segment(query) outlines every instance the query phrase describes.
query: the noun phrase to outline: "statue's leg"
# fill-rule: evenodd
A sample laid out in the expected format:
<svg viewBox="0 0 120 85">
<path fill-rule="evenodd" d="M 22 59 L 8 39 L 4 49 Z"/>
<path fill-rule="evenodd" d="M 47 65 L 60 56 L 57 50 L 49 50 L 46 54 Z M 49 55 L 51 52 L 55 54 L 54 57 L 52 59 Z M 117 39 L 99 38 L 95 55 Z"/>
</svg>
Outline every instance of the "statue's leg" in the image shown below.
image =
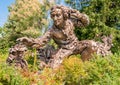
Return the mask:
<svg viewBox="0 0 120 85">
<path fill-rule="evenodd" d="M 40 66 L 39 64 L 40 69 L 43 69 L 45 67 L 49 67 L 47 64 L 49 61 L 52 55 L 56 50 L 55 49 L 52 45 L 47 45 L 47 46 L 42 48 L 38 50 L 38 57 L 40 60 Z"/>
<path fill-rule="evenodd" d="M 92 58 L 94 53 L 96 52 L 96 43 L 92 40 L 82 40 L 84 41 L 80 41 L 78 44 L 77 49 L 78 51 L 76 52 L 79 52 L 81 56 L 81 58 L 83 61 L 88 60 Z"/>
<path fill-rule="evenodd" d="M 57 54 L 56 52 L 53 56 L 52 54 L 52 60 L 51 58 L 49 62 L 48 63 L 48 64 L 51 68 L 55 68 L 59 67 L 62 62 L 63 62 L 64 58 L 68 57 L 69 56 L 73 53 L 72 50 L 63 49 L 59 49 L 57 52 Z"/>
<path fill-rule="evenodd" d="M 81 59 L 84 61 L 88 60 L 92 58 L 94 53 L 95 53 L 93 49 L 91 47 L 87 47 L 80 53 L 81 55 Z"/>
</svg>

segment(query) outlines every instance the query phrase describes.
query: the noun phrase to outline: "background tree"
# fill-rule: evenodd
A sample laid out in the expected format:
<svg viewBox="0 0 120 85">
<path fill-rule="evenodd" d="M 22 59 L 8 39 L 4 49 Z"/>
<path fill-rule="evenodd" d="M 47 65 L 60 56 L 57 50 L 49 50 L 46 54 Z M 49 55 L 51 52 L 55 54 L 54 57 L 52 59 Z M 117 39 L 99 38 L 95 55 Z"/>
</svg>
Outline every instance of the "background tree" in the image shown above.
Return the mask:
<svg viewBox="0 0 120 85">
<path fill-rule="evenodd" d="M 75 31 L 79 39 L 80 40 L 87 39 L 91 39 L 100 40 L 100 37 L 104 35 L 110 36 L 108 35 L 112 34 L 113 36 L 113 45 L 114 43 L 112 50 L 112 51 L 116 51 L 120 49 L 120 29 L 119 31 L 118 27 L 120 24 L 120 0 L 74 0 L 75 1 L 71 0 L 66 0 L 69 4 L 75 8 L 80 9 L 80 12 L 86 13 L 89 16 L 90 20 L 90 25 L 87 27 L 83 29 L 78 28 L 77 27 Z M 75 4 L 76 2 L 77 1 L 81 4 L 80 8 Z"/>
<path fill-rule="evenodd" d="M 25 36 L 29 37 L 33 37 L 35 38 L 39 36 L 40 36 L 41 32 L 43 26 L 47 26 L 48 25 L 46 12 L 47 12 L 49 8 L 50 10 L 50 6 L 52 6 L 53 2 L 49 2 L 48 0 L 41 0 L 41 2 L 38 0 L 16 0 L 15 3 L 10 6 L 9 9 L 10 14 L 9 15 L 8 20 L 4 27 L 5 37 L 4 35 L 3 39 L 7 40 L 7 41 L 9 45 L 13 45 L 15 42 L 17 38 Z"/>
<path fill-rule="evenodd" d="M 5 53 L 8 49 L 8 43 L 7 38 L 8 40 L 7 36 L 9 35 L 5 35 L 5 28 L 4 27 L 0 27 L 0 43 L 1 41 L 0 46 L 0 54 L 1 52 Z"/>
</svg>

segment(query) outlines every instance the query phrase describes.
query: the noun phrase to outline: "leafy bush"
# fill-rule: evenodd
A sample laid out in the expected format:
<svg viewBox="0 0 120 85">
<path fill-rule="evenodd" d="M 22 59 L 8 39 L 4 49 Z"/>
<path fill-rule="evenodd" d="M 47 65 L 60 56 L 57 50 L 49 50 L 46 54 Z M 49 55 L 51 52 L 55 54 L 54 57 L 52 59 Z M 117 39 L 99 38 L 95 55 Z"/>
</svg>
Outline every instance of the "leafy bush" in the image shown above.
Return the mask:
<svg viewBox="0 0 120 85">
<path fill-rule="evenodd" d="M 65 59 L 61 66 L 59 68 L 55 69 L 46 68 L 42 70 L 35 69 L 34 71 L 33 66 L 34 68 L 36 67 L 37 69 L 37 65 L 38 64 L 34 65 L 34 58 L 32 58 L 33 60 L 28 62 L 32 62 L 28 64 L 30 64 L 31 65 L 27 71 L 22 70 L 14 68 L 13 66 L 9 66 L 5 64 L 5 60 L 8 54 L 2 54 L 1 52 L 0 61 L 0 84 L 5 85 L 30 85 L 34 84 L 41 85 L 119 85 L 120 83 L 120 77 L 119 79 L 120 73 L 120 51 L 119 53 L 115 53 L 114 55 L 103 57 L 94 55 L 94 58 L 89 61 L 87 61 L 83 62 L 80 58 L 80 55 L 79 57 L 74 55 L 75 56 L 70 56 L 69 58 Z"/>
<path fill-rule="evenodd" d="M 82 62 L 83 61 L 78 58 L 74 56 L 71 57 L 67 59 L 63 62 L 63 66 L 65 70 L 65 83 L 68 84 L 73 85 L 73 84 L 77 85 L 81 80 L 81 79 L 86 77 L 87 74 L 84 68 L 84 63 Z"/>
<path fill-rule="evenodd" d="M 120 0 L 113 0 L 115 1 L 111 0 L 77 0 L 80 2 L 78 3 L 77 1 L 73 0 L 64 0 L 74 8 L 79 9 L 80 6 L 80 12 L 87 14 L 89 16 L 90 22 L 89 26 L 88 26 L 84 28 L 80 28 L 80 27 L 75 29 L 75 32 L 79 40 L 92 39 L 99 41 L 98 40 L 100 41 L 100 37 L 104 35 L 109 36 L 111 33 L 113 37 L 113 43 L 112 52 L 117 52 L 120 48 L 120 32 L 119 28 L 120 16 L 119 17 L 120 11 L 120 5 L 119 7 Z"/>
<path fill-rule="evenodd" d="M 85 62 L 85 64 L 86 68 L 85 68 L 88 74 L 88 76 L 85 80 L 84 78 L 84 83 L 82 84 L 87 85 L 91 84 L 94 85 L 118 85 L 120 84 L 120 80 L 119 78 L 120 74 L 119 70 L 120 70 L 119 66 L 120 68 L 120 55 L 115 55 L 117 54 L 110 56 L 103 57 L 105 58 L 98 56 L 97 55 L 96 59 L 92 59 L 89 63 L 89 61 Z"/>
<path fill-rule="evenodd" d="M 64 70 L 65 71 L 64 76 L 63 83 L 64 81 L 65 85 L 119 85 L 120 83 L 120 77 L 119 79 L 120 74 L 119 69 L 120 71 L 120 54 L 118 54 L 120 53 L 109 56 L 103 57 L 99 56 L 95 56 L 94 58 L 89 61 L 82 62 L 81 59 L 80 59 L 76 57 L 75 56 L 65 60 L 63 64 Z M 58 73 L 56 75 L 60 73 L 58 71 Z"/>
<path fill-rule="evenodd" d="M 30 85 L 30 81 L 29 83 L 28 79 L 23 78 L 21 74 L 16 70 L 18 69 L 14 69 L 14 68 L 9 66 L 4 63 L 1 62 L 0 65 L 0 70 L 1 68 L 0 73 L 0 83 L 4 85 Z"/>
</svg>

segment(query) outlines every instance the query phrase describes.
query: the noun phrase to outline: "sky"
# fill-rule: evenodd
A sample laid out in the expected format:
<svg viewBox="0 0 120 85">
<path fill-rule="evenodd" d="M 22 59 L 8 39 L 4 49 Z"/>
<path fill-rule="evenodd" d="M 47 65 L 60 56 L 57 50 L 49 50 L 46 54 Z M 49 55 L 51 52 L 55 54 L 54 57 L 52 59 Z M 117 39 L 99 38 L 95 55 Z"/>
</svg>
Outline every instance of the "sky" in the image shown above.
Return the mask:
<svg viewBox="0 0 120 85">
<path fill-rule="evenodd" d="M 13 2 L 14 4 L 15 0 L 1 0 L 0 3 L 0 27 L 4 27 L 3 26 L 7 20 L 9 14 L 8 10 L 8 6 L 10 6 Z M 64 4 L 65 6 L 65 4 L 64 0 L 57 0 L 55 1 L 59 4 Z"/>
<path fill-rule="evenodd" d="M 2 27 L 7 20 L 7 18 L 9 14 L 8 10 L 8 6 L 10 6 L 13 2 L 14 4 L 15 0 L 1 0 L 0 3 L 0 27 Z"/>
</svg>

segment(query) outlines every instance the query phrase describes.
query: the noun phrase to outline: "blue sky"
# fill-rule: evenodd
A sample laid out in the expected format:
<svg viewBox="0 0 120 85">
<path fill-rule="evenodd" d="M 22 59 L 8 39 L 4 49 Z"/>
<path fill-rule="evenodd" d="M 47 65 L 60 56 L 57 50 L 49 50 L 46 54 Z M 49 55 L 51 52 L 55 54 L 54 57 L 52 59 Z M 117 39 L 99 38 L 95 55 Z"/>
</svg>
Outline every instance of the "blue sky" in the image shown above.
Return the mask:
<svg viewBox="0 0 120 85">
<path fill-rule="evenodd" d="M 2 27 L 7 20 L 7 18 L 9 14 L 8 10 L 8 6 L 10 6 L 13 2 L 14 4 L 15 0 L 1 0 L 0 3 L 0 27 Z"/>
<path fill-rule="evenodd" d="M 8 6 L 10 6 L 13 2 L 14 4 L 15 0 L 1 0 L 0 3 L 0 27 L 2 27 L 5 23 L 7 20 L 9 14 L 8 10 Z M 57 0 L 55 1 L 59 3 L 57 4 L 62 4 L 66 5 L 64 1 L 65 0 Z"/>
</svg>

